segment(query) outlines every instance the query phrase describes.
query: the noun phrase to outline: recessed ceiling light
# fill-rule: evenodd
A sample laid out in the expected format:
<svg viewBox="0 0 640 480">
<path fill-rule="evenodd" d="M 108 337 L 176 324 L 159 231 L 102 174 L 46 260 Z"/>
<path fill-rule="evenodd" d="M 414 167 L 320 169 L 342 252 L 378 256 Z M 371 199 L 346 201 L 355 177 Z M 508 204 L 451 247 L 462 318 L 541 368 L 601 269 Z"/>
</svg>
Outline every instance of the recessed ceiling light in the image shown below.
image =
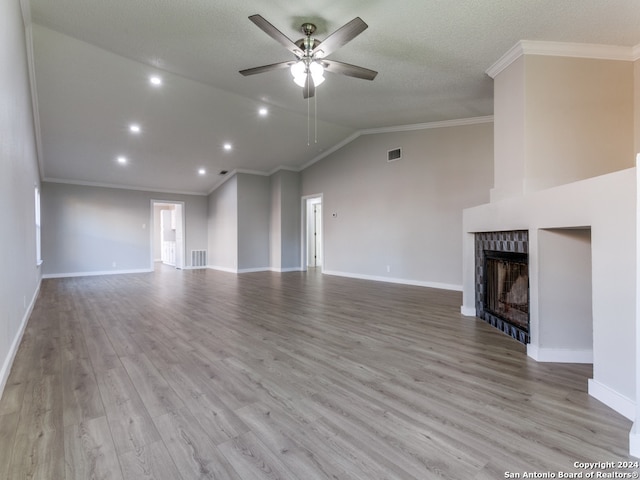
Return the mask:
<svg viewBox="0 0 640 480">
<path fill-rule="evenodd" d="M 261 107 L 258 111 L 259 115 L 262 116 L 266 116 L 268 113 L 268 109 L 265 107 Z"/>
<path fill-rule="evenodd" d="M 200 168 L 198 171 L 199 176 L 200 175 L 204 175 L 206 174 L 206 170 L 204 168 Z"/>
<path fill-rule="evenodd" d="M 129 127 L 130 132 L 135 133 L 140 133 L 141 130 L 140 125 L 136 124 L 131 124 Z"/>
<path fill-rule="evenodd" d="M 225 143 L 223 146 L 224 149 L 228 151 L 232 149 L 232 145 L 229 143 Z"/>
<path fill-rule="evenodd" d="M 127 162 L 127 158 L 123 156 L 118 156 L 117 159 L 118 163 L 122 164 L 126 164 Z"/>
<path fill-rule="evenodd" d="M 157 86 L 161 86 L 163 82 L 162 83 L 162 78 L 156 75 L 154 75 L 149 77 L 149 81 L 152 85 Z"/>
</svg>

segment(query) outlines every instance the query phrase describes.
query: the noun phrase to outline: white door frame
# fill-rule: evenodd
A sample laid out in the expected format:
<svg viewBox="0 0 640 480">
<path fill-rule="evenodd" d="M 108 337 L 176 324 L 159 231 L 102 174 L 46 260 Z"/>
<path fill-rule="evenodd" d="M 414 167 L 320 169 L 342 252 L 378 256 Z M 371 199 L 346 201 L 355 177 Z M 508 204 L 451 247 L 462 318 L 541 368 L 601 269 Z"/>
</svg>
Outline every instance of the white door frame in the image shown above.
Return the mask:
<svg viewBox="0 0 640 480">
<path fill-rule="evenodd" d="M 322 192 L 317 194 L 301 196 L 301 271 L 307 271 L 308 257 L 308 246 L 307 223 L 308 201 L 314 199 L 320 198 L 320 204 L 323 204 L 323 196 Z M 321 272 L 324 267 L 325 262 L 324 247 L 324 241 L 322 237 L 320 244 L 321 255 L 322 261 L 320 266 Z M 321 219 L 321 235 L 324 236 L 324 224 L 323 222 L 324 214 Z M 324 206 L 322 211 L 324 212 Z"/>
<path fill-rule="evenodd" d="M 181 206 L 181 214 L 179 219 L 176 220 L 180 222 L 181 230 L 181 242 L 176 239 L 176 248 L 180 242 L 182 245 L 180 255 L 176 251 L 176 268 L 185 269 L 187 261 L 186 252 L 186 218 L 185 201 L 150 199 L 150 206 L 150 268 L 152 272 L 154 269 L 154 234 L 155 228 L 154 209 L 155 205 L 169 204 Z M 181 265 L 177 262 L 180 256 L 182 259 Z"/>
</svg>

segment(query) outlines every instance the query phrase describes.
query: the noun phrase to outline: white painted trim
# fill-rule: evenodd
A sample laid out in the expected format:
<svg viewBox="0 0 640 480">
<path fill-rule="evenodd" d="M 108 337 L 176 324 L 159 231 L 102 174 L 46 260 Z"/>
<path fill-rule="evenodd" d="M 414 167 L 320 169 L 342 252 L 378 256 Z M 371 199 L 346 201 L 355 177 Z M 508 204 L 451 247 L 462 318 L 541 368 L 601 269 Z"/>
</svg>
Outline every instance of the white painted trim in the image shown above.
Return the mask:
<svg viewBox="0 0 640 480">
<path fill-rule="evenodd" d="M 633 47 L 609 45 L 537 41 L 521 40 L 505 53 L 502 57 L 486 70 L 486 74 L 494 78 L 512 63 L 523 55 L 536 55 L 566 57 L 629 61 L 634 61 L 638 58 L 640 47 L 638 46 Z"/>
<path fill-rule="evenodd" d="M 624 396 L 605 385 L 593 379 L 589 379 L 588 384 L 588 393 L 590 395 L 630 420 L 634 420 L 636 405 L 634 401 Z"/>
<path fill-rule="evenodd" d="M 513 46 L 506 52 L 492 65 L 484 72 L 493 79 L 501 72 L 523 55 L 523 50 L 520 41 Z"/>
<path fill-rule="evenodd" d="M 366 280 L 382 282 L 416 286 L 446 290 L 458 291 L 462 291 L 462 285 L 454 284 L 450 284 L 435 282 L 422 281 L 390 277 L 378 276 L 336 271 L 323 270 L 323 274 Z"/>
<path fill-rule="evenodd" d="M 586 349 L 577 350 L 571 349 L 547 348 L 541 348 L 535 345 L 529 344 L 527 346 L 527 355 L 538 362 L 559 363 L 566 363 L 589 364 L 593 364 L 593 349 L 584 350 Z"/>
<path fill-rule="evenodd" d="M 439 121 L 416 124 L 404 125 L 361 130 L 361 134 L 365 135 L 374 134 L 390 133 L 412 131 L 429 129 L 454 127 L 472 125 L 486 123 L 491 123 L 495 120 L 493 116 L 483 116 L 481 117 L 475 117 L 451 120 Z"/>
<path fill-rule="evenodd" d="M 224 272 L 229 273 L 238 273 L 238 270 L 234 268 L 225 267 L 212 265 L 207 265 L 206 269 L 207 268 L 210 269 Z"/>
<path fill-rule="evenodd" d="M 194 195 L 192 196 L 204 196 L 208 195 L 207 193 L 199 192 L 155 189 L 153 188 L 137 186 L 129 186 L 96 182 L 92 182 L 72 180 L 49 177 L 41 179 L 46 182 L 63 184 L 67 184 L 84 186 L 108 188 L 126 190 L 130 190 L 150 192 L 165 194 Z"/>
<path fill-rule="evenodd" d="M 91 276 L 112 275 L 125 274 L 148 273 L 152 273 L 154 270 L 146 268 L 146 269 L 115 270 L 101 271 L 79 272 L 59 273 L 47 274 L 43 274 L 43 278 L 47 279 L 56 278 L 65 278 L 78 277 Z"/>
<path fill-rule="evenodd" d="M 264 271 L 283 273 L 290 272 L 294 272 L 303 271 L 298 267 L 286 268 L 264 267 L 255 268 L 239 269 L 217 266 L 209 265 L 205 267 L 194 267 L 197 268 L 204 268 L 221 271 L 228 273 L 240 274 L 245 273 L 266 272 Z"/>
<path fill-rule="evenodd" d="M 630 432 L 629 437 L 629 454 L 635 457 L 640 458 L 640 426 L 638 421 L 636 421 L 633 426 Z"/>
<path fill-rule="evenodd" d="M 296 172 L 300 172 L 340 149 L 355 140 L 362 135 L 389 133 L 409 131 L 470 125 L 484 123 L 490 123 L 494 121 L 494 116 L 484 116 L 480 117 L 474 117 L 451 120 L 430 122 L 424 123 L 385 127 L 359 130 L 349 136 L 340 142 L 329 148 L 308 162 L 299 167 L 279 166 L 268 172 L 253 170 L 238 169 L 230 171 L 225 177 L 215 184 L 205 195 L 209 195 L 232 177 L 239 173 L 244 173 L 265 176 L 270 176 L 280 170 L 286 170 Z"/>
<path fill-rule="evenodd" d="M 210 195 L 214 191 L 229 180 L 239 174 L 248 174 L 262 176 L 269 176 L 273 173 L 256 170 L 244 169 L 238 168 L 240 169 L 234 169 L 230 171 L 221 178 L 218 182 L 214 184 L 212 188 L 208 191 L 206 195 Z M 278 167 L 272 171 L 274 173 L 280 169 L 284 169 L 284 167 Z"/>
<path fill-rule="evenodd" d="M 340 149 L 355 140 L 362 135 L 390 133 L 412 131 L 437 128 L 444 128 L 494 122 L 494 116 L 483 116 L 481 117 L 475 117 L 451 120 L 430 122 L 424 123 L 385 127 L 359 130 L 334 146 L 326 150 L 308 162 L 302 165 L 300 170 L 304 170 L 315 163 Z"/>
<path fill-rule="evenodd" d="M 267 175 L 270 176 L 278 172 L 279 171 L 283 171 L 300 172 L 301 169 L 298 167 L 294 167 L 281 165 L 268 172 Z"/>
<path fill-rule="evenodd" d="M 271 267 L 258 267 L 256 268 L 251 268 L 239 269 L 238 268 L 237 273 L 241 274 L 244 273 L 253 273 L 260 272 L 271 271 Z"/>
<path fill-rule="evenodd" d="M 182 255 L 183 259 L 183 265 L 175 268 L 185 269 L 187 266 L 187 256 L 186 227 L 186 202 L 181 200 L 167 200 L 152 198 L 150 198 L 150 205 L 149 236 L 150 243 L 149 245 L 150 253 L 150 269 L 153 271 L 155 267 L 155 261 L 153 258 L 154 245 L 155 241 L 154 237 L 155 223 L 155 205 L 180 205 L 182 211 L 180 216 L 182 225 L 182 235 L 183 251 Z"/>
<path fill-rule="evenodd" d="M 467 307 L 463 305 L 460 308 L 460 313 L 465 316 L 474 317 L 476 316 L 476 308 L 474 307 Z"/>
<path fill-rule="evenodd" d="M 355 140 L 362 134 L 361 131 L 357 131 L 340 142 L 327 149 L 317 156 L 308 162 L 302 165 L 300 169 L 301 171 L 316 163 L 322 159 L 337 151 L 348 144 Z"/>
<path fill-rule="evenodd" d="M 40 280 L 33 295 L 29 305 L 24 314 L 19 328 L 13 341 L 0 371 L 0 398 L 2 395 L 10 374 L 13 363 L 30 317 L 38 297 L 41 285 L 41 280 Z"/>
</svg>

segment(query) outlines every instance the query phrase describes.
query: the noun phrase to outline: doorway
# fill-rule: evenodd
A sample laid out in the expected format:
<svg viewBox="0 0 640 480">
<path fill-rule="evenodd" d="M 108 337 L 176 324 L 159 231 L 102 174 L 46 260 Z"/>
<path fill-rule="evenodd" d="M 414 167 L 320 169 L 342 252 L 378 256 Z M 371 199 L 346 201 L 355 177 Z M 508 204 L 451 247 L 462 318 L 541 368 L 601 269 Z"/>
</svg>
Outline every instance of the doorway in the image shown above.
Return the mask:
<svg viewBox="0 0 640 480">
<path fill-rule="evenodd" d="M 321 268 L 323 265 L 323 243 L 322 200 L 322 195 L 315 195 L 303 197 L 303 219 L 302 223 L 303 227 L 302 236 L 303 236 L 301 244 L 303 245 L 302 260 L 303 269 L 314 268 Z"/>
<path fill-rule="evenodd" d="M 184 217 L 184 202 L 160 200 L 151 200 L 151 262 L 152 270 L 156 263 L 167 265 L 180 269 L 184 268 L 185 264 Z"/>
</svg>

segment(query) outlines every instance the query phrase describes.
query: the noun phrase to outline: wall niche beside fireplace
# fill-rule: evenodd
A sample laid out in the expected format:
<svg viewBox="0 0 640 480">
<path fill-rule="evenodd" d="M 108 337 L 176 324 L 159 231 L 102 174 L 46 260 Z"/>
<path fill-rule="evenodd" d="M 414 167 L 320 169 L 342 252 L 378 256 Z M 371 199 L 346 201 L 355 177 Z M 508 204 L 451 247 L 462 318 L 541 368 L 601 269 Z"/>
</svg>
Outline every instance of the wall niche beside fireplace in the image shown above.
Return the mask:
<svg viewBox="0 0 640 480">
<path fill-rule="evenodd" d="M 528 231 L 524 230 L 511 231 L 485 232 L 475 233 L 476 297 L 476 316 L 524 344 L 529 343 L 529 287 L 528 264 Z"/>
</svg>

